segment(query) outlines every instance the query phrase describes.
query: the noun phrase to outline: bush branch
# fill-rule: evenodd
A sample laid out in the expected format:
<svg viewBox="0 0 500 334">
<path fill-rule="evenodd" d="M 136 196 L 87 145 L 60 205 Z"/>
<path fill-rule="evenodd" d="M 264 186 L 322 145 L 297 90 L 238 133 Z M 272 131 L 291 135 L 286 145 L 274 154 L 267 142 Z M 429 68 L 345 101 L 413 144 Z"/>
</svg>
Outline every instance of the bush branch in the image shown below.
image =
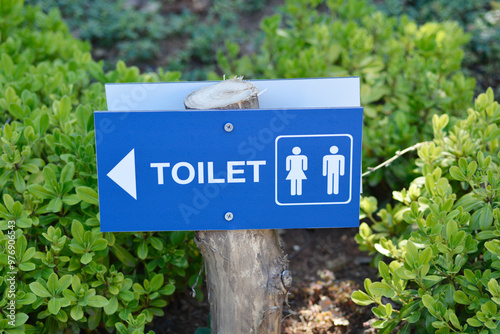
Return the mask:
<svg viewBox="0 0 500 334">
<path fill-rule="evenodd" d="M 391 158 L 387 160 L 375 167 L 368 167 L 366 172 L 362 174 L 362 178 L 370 174 L 379 169 L 389 165 L 394 161 L 401 157 L 403 155 L 411 151 L 413 151 L 426 144 L 430 142 L 421 142 L 416 144 L 401 151 L 397 151 L 395 155 Z"/>
</svg>

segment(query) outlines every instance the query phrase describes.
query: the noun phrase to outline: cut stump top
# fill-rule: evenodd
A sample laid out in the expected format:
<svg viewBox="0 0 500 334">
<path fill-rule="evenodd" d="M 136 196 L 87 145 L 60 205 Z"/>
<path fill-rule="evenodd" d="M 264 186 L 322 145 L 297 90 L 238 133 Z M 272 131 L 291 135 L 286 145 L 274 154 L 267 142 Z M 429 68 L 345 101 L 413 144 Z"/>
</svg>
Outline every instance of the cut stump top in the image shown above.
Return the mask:
<svg viewBox="0 0 500 334">
<path fill-rule="evenodd" d="M 207 86 L 193 92 L 186 97 L 184 101 L 185 107 L 188 109 L 235 109 L 258 108 L 258 101 L 257 96 L 259 92 L 259 88 L 247 81 L 244 81 L 238 78 L 221 81 L 213 85 Z"/>
</svg>

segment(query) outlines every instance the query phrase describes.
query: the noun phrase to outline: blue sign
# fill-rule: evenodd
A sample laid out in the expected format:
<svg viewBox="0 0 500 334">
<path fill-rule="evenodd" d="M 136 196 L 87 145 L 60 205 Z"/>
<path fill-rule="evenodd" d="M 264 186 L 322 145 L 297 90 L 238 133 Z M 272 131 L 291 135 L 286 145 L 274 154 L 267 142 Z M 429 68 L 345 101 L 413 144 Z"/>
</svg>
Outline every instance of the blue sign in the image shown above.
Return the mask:
<svg viewBox="0 0 500 334">
<path fill-rule="evenodd" d="M 301 228 L 358 227 L 361 172 L 362 107 L 325 109 L 198 110 L 155 112 L 95 112 L 101 231 L 139 231 L 210 230 Z"/>
</svg>

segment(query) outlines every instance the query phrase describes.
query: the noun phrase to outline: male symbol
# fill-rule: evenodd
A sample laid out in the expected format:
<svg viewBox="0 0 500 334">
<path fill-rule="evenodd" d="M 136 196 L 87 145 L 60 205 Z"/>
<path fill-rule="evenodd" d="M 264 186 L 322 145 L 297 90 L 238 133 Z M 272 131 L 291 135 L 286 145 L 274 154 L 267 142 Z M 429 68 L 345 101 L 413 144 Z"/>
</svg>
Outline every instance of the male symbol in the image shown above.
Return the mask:
<svg viewBox="0 0 500 334">
<path fill-rule="evenodd" d="M 342 155 L 337 155 L 339 150 L 337 146 L 331 146 L 330 151 L 333 154 L 329 155 L 325 155 L 323 159 L 323 176 L 327 176 L 327 194 L 329 195 L 333 193 L 338 195 L 339 191 L 339 175 L 343 176 L 345 172 L 345 157 Z"/>
</svg>

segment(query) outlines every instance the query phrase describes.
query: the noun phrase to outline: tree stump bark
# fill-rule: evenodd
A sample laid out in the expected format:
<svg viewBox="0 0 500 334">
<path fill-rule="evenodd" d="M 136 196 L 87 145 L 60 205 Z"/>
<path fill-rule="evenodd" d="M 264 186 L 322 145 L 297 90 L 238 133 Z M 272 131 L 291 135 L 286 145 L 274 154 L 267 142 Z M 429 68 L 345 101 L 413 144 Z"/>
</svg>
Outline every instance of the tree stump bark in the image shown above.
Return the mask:
<svg viewBox="0 0 500 334">
<path fill-rule="evenodd" d="M 281 329 L 281 319 L 283 304 L 292 280 L 287 261 L 280 246 L 277 230 L 238 230 L 236 231 L 200 231 L 195 234 L 195 240 L 205 261 L 211 317 L 211 333 L 216 334 L 245 334 L 249 333 L 270 334 L 279 334 Z M 258 108 L 258 88 L 248 82 L 235 78 L 205 87 L 188 95 L 183 102 L 187 109 L 237 109 Z"/>
</svg>

